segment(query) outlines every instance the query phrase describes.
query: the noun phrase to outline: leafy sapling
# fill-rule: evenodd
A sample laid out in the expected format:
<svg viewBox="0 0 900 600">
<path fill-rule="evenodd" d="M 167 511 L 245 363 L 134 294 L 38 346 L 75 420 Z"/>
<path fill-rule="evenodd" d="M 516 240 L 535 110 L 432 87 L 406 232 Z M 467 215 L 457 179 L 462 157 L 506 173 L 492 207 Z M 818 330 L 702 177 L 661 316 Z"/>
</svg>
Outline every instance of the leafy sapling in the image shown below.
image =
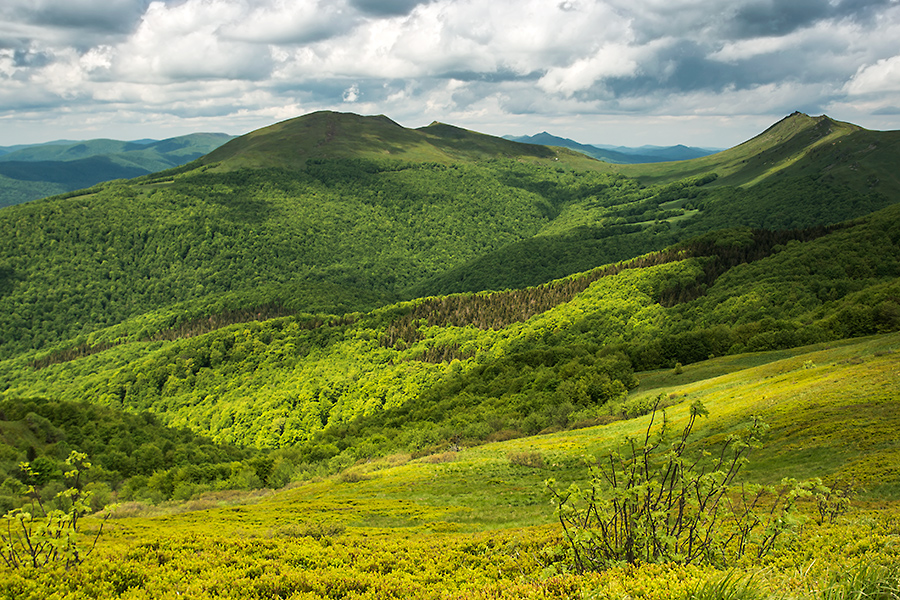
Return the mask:
<svg viewBox="0 0 900 600">
<path fill-rule="evenodd" d="M 81 534 L 81 518 L 92 512 L 90 505 L 91 492 L 84 490 L 83 476 L 91 467 L 86 454 L 73 451 L 65 461 L 67 468 L 65 474 L 66 488 L 55 496 L 63 508 L 48 509 L 33 483 L 35 473 L 30 463 L 20 463 L 20 469 L 27 481 L 23 492 L 30 500 L 25 507 L 13 509 L 3 516 L 3 526 L 0 532 L 0 557 L 7 566 L 13 568 L 39 568 L 55 565 L 62 565 L 67 569 L 82 563 L 95 548 L 110 513 L 108 506 L 95 534 L 86 539 Z"/>
</svg>

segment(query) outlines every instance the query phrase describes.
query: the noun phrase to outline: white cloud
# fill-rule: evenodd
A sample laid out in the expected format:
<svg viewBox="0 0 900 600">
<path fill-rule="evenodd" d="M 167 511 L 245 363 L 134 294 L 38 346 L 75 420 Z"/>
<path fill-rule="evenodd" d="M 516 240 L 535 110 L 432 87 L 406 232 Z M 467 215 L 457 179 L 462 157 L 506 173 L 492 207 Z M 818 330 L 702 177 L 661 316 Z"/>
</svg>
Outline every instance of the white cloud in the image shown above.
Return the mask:
<svg viewBox="0 0 900 600">
<path fill-rule="evenodd" d="M 786 3 L 762 0 L 389 0 L 3 0 L 0 4 L 0 113 L 6 135 L 36 135 L 43 113 L 46 127 L 123 127 L 123 120 L 154 127 L 203 126 L 237 133 L 299 112 L 331 108 L 383 113 L 404 122 L 427 124 L 431 119 L 489 126 L 520 122 L 551 123 L 615 115 L 625 121 L 637 115 L 649 119 L 746 118 L 778 118 L 796 109 L 814 111 L 827 108 L 862 116 L 890 112 L 900 88 L 896 42 L 900 37 L 900 2 L 804 0 Z M 73 137 L 59 131 L 48 137 Z M 136 137 L 155 137 L 149 130 Z"/>
<path fill-rule="evenodd" d="M 642 49 L 622 44 L 616 43 L 602 46 L 594 55 L 578 59 L 571 64 L 564 67 L 553 67 L 547 70 L 546 74 L 539 80 L 538 85 L 541 89 L 549 93 L 558 93 L 568 97 L 576 92 L 588 89 L 605 78 L 612 77 L 624 77 L 635 75 L 639 68 L 639 58 L 642 53 Z"/>
<path fill-rule="evenodd" d="M 873 64 L 861 66 L 857 72 L 846 86 L 846 91 L 852 95 L 876 94 L 881 93 L 900 93 L 900 54 L 889 58 L 881 59 Z"/>
<path fill-rule="evenodd" d="M 221 24 L 219 31 L 224 37 L 239 40 L 270 44 L 299 44 L 308 43 L 335 36 L 353 29 L 360 20 L 359 16 L 342 0 L 275 0 L 268 3 L 247 4 L 243 2 L 232 2 L 228 3 L 242 8 L 242 14 L 240 19 L 229 19 Z"/>
<path fill-rule="evenodd" d="M 258 80 L 268 77 L 272 67 L 270 52 L 257 44 L 233 40 L 221 35 L 222 24 L 241 20 L 245 15 L 244 6 L 229 0 L 189 0 L 181 5 L 169 6 L 161 2 L 153 2 L 148 8 L 138 28 L 128 41 L 118 47 L 116 66 L 119 77 L 124 80 L 158 82 L 217 79 Z"/>
<path fill-rule="evenodd" d="M 358 84 L 355 83 L 345 90 L 342 96 L 344 102 L 349 103 L 353 103 L 357 102 L 360 98 L 360 93 Z"/>
</svg>

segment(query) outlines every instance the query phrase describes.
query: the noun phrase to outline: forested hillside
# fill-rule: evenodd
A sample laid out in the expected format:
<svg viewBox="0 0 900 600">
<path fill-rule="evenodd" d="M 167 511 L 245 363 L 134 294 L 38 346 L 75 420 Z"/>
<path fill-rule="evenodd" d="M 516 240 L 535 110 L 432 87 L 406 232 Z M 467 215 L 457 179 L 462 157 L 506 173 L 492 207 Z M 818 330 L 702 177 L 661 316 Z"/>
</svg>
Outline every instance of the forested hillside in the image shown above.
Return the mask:
<svg viewBox="0 0 900 600">
<path fill-rule="evenodd" d="M 900 191 L 897 132 L 873 132 L 826 118 L 793 114 L 739 147 L 695 160 L 638 166 L 603 163 L 564 149 L 520 144 L 438 123 L 413 131 L 384 118 L 318 112 L 248 134 L 180 167 L 0 209 L 0 505 L 7 523 L 0 543 L 0 597 L 317 597 L 634 597 L 651 598 L 872 597 L 897 588 L 898 357 L 900 329 Z M 637 531 L 611 539 L 607 515 Z M 680 551 L 695 541 L 703 546 L 689 557 Z"/>
<path fill-rule="evenodd" d="M 7 333 L 0 345 L 0 358 L 63 344 L 79 347 L 104 328 L 119 325 L 114 335 L 143 340 L 176 326 L 219 315 L 288 314 L 343 314 L 426 295 L 530 286 L 664 248 L 703 233 L 727 227 L 745 226 L 777 230 L 832 224 L 864 215 L 895 202 L 896 177 L 889 159 L 896 138 L 795 114 L 744 146 L 715 156 L 667 165 L 666 179 L 650 185 L 613 171 L 612 166 L 567 151 L 517 143 L 438 124 L 410 131 L 383 117 L 315 113 L 234 139 L 197 163 L 129 181 L 118 181 L 0 211 L 0 324 Z M 828 138 L 846 146 L 859 133 L 868 144 L 855 171 L 842 162 L 825 164 L 816 152 Z M 790 167 L 763 178 L 756 157 L 765 155 L 789 157 Z M 861 191 L 858 172 L 864 168 L 871 184 Z M 741 187 L 721 184 L 724 180 L 745 182 Z"/>
<path fill-rule="evenodd" d="M 8 398 L 41 397 L 68 402 L 93 402 L 128 411 L 146 411 L 221 443 L 262 448 L 296 448 L 303 462 L 334 460 L 338 465 L 392 450 L 420 452 L 449 443 L 474 443 L 639 414 L 647 407 L 627 404 L 624 394 L 638 383 L 637 373 L 740 352 L 770 350 L 896 330 L 900 327 L 900 220 L 887 153 L 896 136 L 794 114 L 757 138 L 718 156 L 665 165 L 666 174 L 647 172 L 645 181 L 558 149 L 522 145 L 440 124 L 409 131 L 386 118 L 318 113 L 237 138 L 201 160 L 169 171 L 8 208 L 0 212 L 0 322 L 5 333 L 0 348 L 0 388 Z M 855 148 L 857 134 L 878 147 L 853 156 L 860 169 L 843 169 L 848 157 L 813 175 L 820 148 Z M 864 168 L 884 177 L 861 192 L 858 177 L 838 177 Z"/>
<path fill-rule="evenodd" d="M 43 144 L 17 148 L 0 155 L 0 207 L 23 203 L 35 199 L 89 187 L 104 181 L 132 178 L 181 165 L 204 155 L 233 137 L 225 134 L 205 134 L 199 133 L 161 140 L 130 142 L 104 139 Z"/>
<path fill-rule="evenodd" d="M 417 451 L 452 439 L 482 440 L 501 432 L 517 436 L 639 410 L 620 405 L 624 392 L 636 384 L 635 371 L 671 367 L 738 352 L 770 350 L 900 329 L 900 207 L 892 207 L 851 225 L 780 234 L 741 229 L 716 233 L 618 267 L 601 269 L 535 288 L 492 294 L 469 294 L 422 299 L 339 320 L 323 321 L 307 316 L 280 317 L 263 322 L 230 326 L 199 336 L 171 341 L 134 341 L 74 361 L 51 354 L 30 364 L 21 359 L 7 361 L 2 376 L 8 395 L 41 395 L 71 401 L 92 401 L 160 414 L 166 421 L 230 443 L 280 447 L 310 442 L 310 457 L 348 452 L 347 460 L 387 448 Z"/>
</svg>

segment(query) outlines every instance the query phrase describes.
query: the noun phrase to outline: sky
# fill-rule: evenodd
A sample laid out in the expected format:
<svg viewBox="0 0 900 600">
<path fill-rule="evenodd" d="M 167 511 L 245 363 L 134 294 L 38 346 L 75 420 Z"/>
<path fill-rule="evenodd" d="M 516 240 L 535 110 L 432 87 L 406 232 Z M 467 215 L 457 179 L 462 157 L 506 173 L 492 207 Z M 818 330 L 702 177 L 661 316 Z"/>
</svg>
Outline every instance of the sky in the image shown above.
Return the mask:
<svg viewBox="0 0 900 600">
<path fill-rule="evenodd" d="M 439 121 L 494 135 L 528 135 L 545 131 L 585 143 L 637 146 L 678 144 L 722 148 L 745 141 L 795 110 L 814 115 L 823 114 L 872 129 L 900 129 L 900 0 L 54 0 L 1 0 L 0 5 L 0 146 L 64 139 L 160 139 L 199 131 L 241 134 L 286 119 L 323 109 L 362 114 L 383 114 L 409 128 Z"/>
</svg>

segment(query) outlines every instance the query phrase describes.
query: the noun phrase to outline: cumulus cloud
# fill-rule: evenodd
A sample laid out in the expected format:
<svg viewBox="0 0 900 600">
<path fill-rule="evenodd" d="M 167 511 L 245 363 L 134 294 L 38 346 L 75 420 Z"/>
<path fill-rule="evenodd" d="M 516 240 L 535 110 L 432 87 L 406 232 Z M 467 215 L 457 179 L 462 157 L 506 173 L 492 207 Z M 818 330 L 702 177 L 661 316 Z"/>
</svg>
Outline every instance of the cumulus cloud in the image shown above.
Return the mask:
<svg viewBox="0 0 900 600">
<path fill-rule="evenodd" d="M 27 46 L 34 43 L 41 45 L 69 45 L 84 49 L 95 44 L 121 38 L 132 32 L 149 5 L 151 0 L 5 0 L 0 6 L 0 44 Z"/>
<path fill-rule="evenodd" d="M 272 44 L 303 44 L 335 37 L 353 29 L 360 19 L 344 2 L 328 0 L 278 0 L 274 2 L 257 5 L 224 1 L 218 3 L 231 13 L 227 18 L 218 18 L 219 26 L 216 30 L 218 34 L 228 38 Z M 188 4 L 206 4 L 208 0 L 189 0 Z"/>
<path fill-rule="evenodd" d="M 355 83 L 345 90 L 342 96 L 344 102 L 351 103 L 357 102 L 360 97 L 360 93 L 359 86 Z"/>
<path fill-rule="evenodd" d="M 27 121 L 32 133 L 43 115 L 48 127 L 133 123 L 184 127 L 202 124 L 235 133 L 267 124 L 269 120 L 327 107 L 386 114 L 422 125 L 435 119 L 471 126 L 509 127 L 532 121 L 535 129 L 605 118 L 691 121 L 698 118 L 743 118 L 753 125 L 798 110 L 832 109 L 890 124 L 900 84 L 896 39 L 900 39 L 900 2 L 894 0 L 610 0 L 90 0 L 5 0 L 0 6 L 0 119 L 8 132 Z M 592 136 L 585 141 L 611 141 Z"/>
<path fill-rule="evenodd" d="M 848 83 L 845 90 L 852 95 L 857 95 L 885 93 L 900 93 L 900 55 L 878 60 L 875 64 L 862 66 Z"/>
</svg>

